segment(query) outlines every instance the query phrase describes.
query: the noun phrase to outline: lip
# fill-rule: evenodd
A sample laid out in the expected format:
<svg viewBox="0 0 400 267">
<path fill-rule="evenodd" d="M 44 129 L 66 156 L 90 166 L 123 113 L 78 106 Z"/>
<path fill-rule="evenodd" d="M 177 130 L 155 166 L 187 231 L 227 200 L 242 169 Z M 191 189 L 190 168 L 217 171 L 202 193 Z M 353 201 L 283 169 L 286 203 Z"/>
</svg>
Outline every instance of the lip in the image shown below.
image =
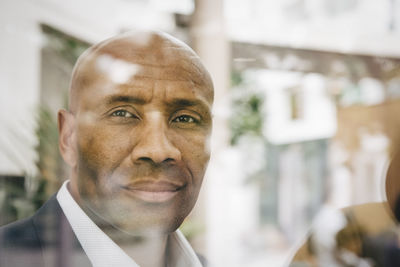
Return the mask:
<svg viewBox="0 0 400 267">
<path fill-rule="evenodd" d="M 154 203 L 159 203 L 166 202 L 170 200 L 179 193 L 179 192 L 185 188 L 186 184 L 181 185 L 173 182 L 165 181 L 141 181 L 132 183 L 121 187 L 128 192 L 128 194 L 145 202 Z"/>
</svg>

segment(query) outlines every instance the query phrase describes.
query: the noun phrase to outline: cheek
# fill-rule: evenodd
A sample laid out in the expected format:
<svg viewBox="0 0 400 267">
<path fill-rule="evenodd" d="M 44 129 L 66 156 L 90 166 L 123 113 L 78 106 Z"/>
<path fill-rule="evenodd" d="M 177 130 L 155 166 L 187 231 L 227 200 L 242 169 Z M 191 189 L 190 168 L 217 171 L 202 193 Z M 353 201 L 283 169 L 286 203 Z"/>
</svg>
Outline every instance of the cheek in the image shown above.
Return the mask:
<svg viewBox="0 0 400 267">
<path fill-rule="evenodd" d="M 111 162 L 117 159 L 117 155 L 119 155 L 124 152 L 124 149 L 128 147 L 129 138 L 123 138 L 120 133 L 101 127 L 91 126 L 93 127 L 82 127 L 79 132 L 79 138 L 78 147 L 80 148 L 80 152 L 84 154 L 86 158 L 95 161 Z"/>
<path fill-rule="evenodd" d="M 195 136 L 191 136 L 184 138 L 180 138 L 177 144 L 182 154 L 183 161 L 187 164 L 193 175 L 195 180 L 194 183 L 197 184 L 201 183 L 210 157 L 210 153 L 208 145 L 208 135 L 197 135 Z"/>
<path fill-rule="evenodd" d="M 86 126 L 79 129 L 78 149 L 79 157 L 79 164 L 81 167 L 81 172 L 88 172 L 86 171 L 96 172 L 93 178 L 107 177 L 114 169 L 118 167 L 129 154 L 129 148 L 130 146 L 128 137 L 123 136 L 123 132 L 114 131 L 113 129 L 107 129 L 106 127 L 92 126 Z"/>
<path fill-rule="evenodd" d="M 84 125 L 79 128 L 78 151 L 79 156 L 78 165 L 79 187 L 81 196 L 89 200 L 97 205 L 104 203 L 104 200 L 114 195 L 115 185 L 113 180 L 109 179 L 114 171 L 123 161 L 128 153 L 127 149 L 129 146 L 125 140 L 129 140 L 129 138 L 124 138 L 115 131 L 108 129 L 105 127 Z"/>
</svg>

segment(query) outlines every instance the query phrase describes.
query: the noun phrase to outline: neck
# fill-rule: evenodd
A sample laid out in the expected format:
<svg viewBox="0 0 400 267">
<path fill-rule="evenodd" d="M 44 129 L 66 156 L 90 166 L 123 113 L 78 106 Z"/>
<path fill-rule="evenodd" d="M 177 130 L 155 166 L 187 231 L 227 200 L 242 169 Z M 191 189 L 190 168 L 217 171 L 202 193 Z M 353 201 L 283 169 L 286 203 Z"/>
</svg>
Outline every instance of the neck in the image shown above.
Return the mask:
<svg viewBox="0 0 400 267">
<path fill-rule="evenodd" d="M 131 235 L 121 231 L 113 227 L 107 227 L 102 229 L 112 240 L 141 267 L 165 267 L 168 258 L 167 253 L 168 234 L 151 234 Z"/>
<path fill-rule="evenodd" d="M 130 257 L 134 259 L 137 264 L 142 267 L 165 267 L 167 259 L 166 252 L 168 235 L 163 236 L 152 236 L 142 237 L 137 241 L 119 245 Z"/>
<path fill-rule="evenodd" d="M 112 227 L 101 227 L 102 230 L 128 255 L 141 267 L 165 267 L 168 259 L 167 252 L 168 234 L 151 234 L 131 235 L 124 232 L 111 226 Z"/>
<path fill-rule="evenodd" d="M 150 234 L 152 233 L 134 236 L 121 231 L 105 222 L 105 221 L 80 205 L 87 215 L 120 247 L 141 267 L 166 267 L 167 257 L 166 252 L 167 248 L 168 234 Z M 73 183 L 69 183 L 68 189 L 75 200 L 79 205 L 81 199 L 76 191 Z"/>
</svg>

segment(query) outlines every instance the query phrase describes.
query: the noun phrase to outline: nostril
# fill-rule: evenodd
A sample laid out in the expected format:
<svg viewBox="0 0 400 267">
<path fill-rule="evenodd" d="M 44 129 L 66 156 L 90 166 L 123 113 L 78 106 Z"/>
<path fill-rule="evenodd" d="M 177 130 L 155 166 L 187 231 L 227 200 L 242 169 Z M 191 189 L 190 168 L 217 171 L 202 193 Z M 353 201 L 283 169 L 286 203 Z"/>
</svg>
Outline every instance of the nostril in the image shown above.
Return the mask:
<svg viewBox="0 0 400 267">
<path fill-rule="evenodd" d="M 175 159 L 171 158 L 167 158 L 163 160 L 160 162 L 158 162 L 154 160 L 150 157 L 140 157 L 134 162 L 137 164 L 146 163 L 144 162 L 151 164 L 151 165 L 164 164 L 170 165 L 175 163 L 176 161 Z"/>
<path fill-rule="evenodd" d="M 169 163 L 170 164 L 175 163 L 175 160 L 171 158 L 168 158 L 164 160 L 163 163 Z"/>
<path fill-rule="evenodd" d="M 154 161 L 149 157 L 141 157 L 137 159 L 138 161 L 147 162 L 154 163 Z"/>
<path fill-rule="evenodd" d="M 133 162 L 145 162 L 158 164 L 162 163 L 167 164 L 173 164 L 181 160 L 181 155 L 180 151 L 169 139 L 165 132 L 166 131 L 151 128 L 146 132 L 133 148 L 131 153 L 131 157 Z"/>
</svg>

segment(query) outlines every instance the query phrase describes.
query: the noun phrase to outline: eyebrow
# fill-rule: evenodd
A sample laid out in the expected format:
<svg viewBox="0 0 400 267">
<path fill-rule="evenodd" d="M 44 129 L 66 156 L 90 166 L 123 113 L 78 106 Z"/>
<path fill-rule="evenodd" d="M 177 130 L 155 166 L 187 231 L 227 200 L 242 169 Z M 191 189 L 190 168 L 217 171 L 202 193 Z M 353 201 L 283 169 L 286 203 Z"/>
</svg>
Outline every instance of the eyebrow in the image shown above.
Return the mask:
<svg viewBox="0 0 400 267">
<path fill-rule="evenodd" d="M 211 115 L 211 111 L 209 105 L 205 104 L 207 103 L 199 99 L 192 100 L 188 99 L 181 99 L 177 98 L 179 99 L 173 99 L 167 103 L 173 107 L 193 107 L 193 106 L 197 107 L 201 110 L 207 114 Z"/>
<path fill-rule="evenodd" d="M 147 101 L 143 98 L 138 97 L 134 96 L 120 95 L 113 95 L 106 97 L 106 102 L 108 105 L 117 102 L 125 102 L 142 105 L 147 103 L 149 101 Z"/>
<path fill-rule="evenodd" d="M 175 99 L 171 101 L 171 104 L 175 106 L 190 106 L 203 105 L 205 104 L 201 101 L 197 100 L 179 99 Z"/>
</svg>

